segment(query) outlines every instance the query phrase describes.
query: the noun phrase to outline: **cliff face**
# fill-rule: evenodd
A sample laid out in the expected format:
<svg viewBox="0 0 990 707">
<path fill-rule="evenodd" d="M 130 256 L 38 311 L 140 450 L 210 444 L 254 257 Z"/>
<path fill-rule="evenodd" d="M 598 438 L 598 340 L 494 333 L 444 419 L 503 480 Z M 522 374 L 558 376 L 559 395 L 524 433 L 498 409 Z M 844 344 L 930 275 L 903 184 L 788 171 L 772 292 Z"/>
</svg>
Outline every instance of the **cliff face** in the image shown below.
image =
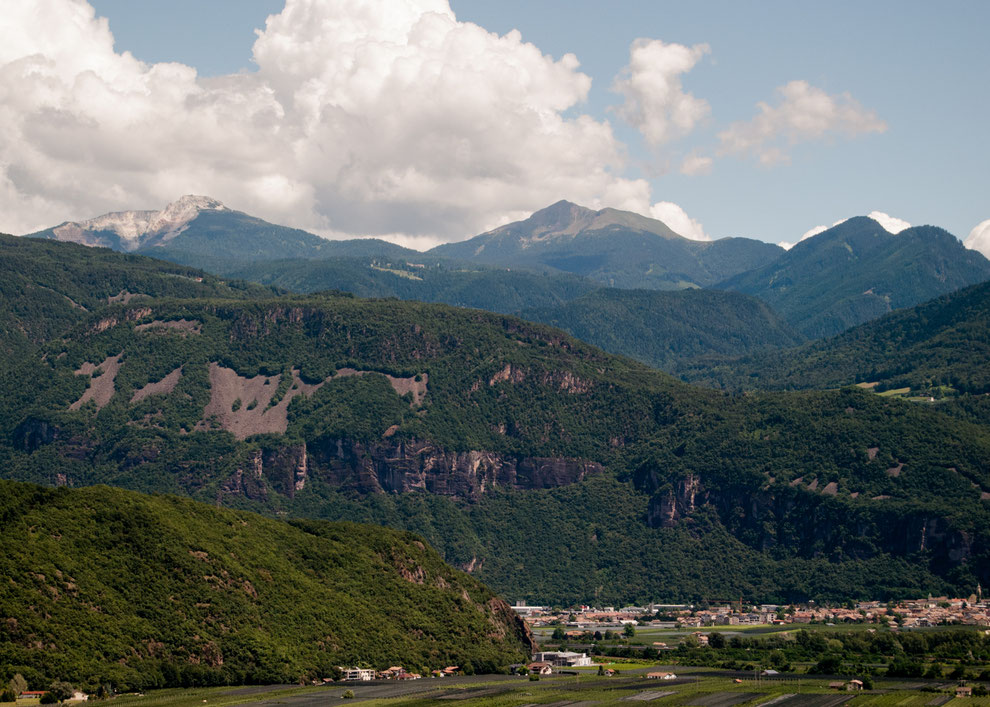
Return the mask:
<svg viewBox="0 0 990 707">
<path fill-rule="evenodd" d="M 679 479 L 662 483 L 657 474 L 641 471 L 635 479 L 640 488 L 653 494 L 648 506 L 647 523 L 653 527 L 672 527 L 689 519 L 693 513 L 706 506 L 714 510 L 727 529 L 735 536 L 756 550 L 765 551 L 781 548 L 804 557 L 826 556 L 836 559 L 866 559 L 885 551 L 899 556 L 930 555 L 933 570 L 945 571 L 972 558 L 974 549 L 971 534 L 955 526 L 950 519 L 919 510 L 906 513 L 883 496 L 848 503 L 831 495 L 789 485 L 749 486 L 707 486 L 697 474 L 687 474 Z"/>
<path fill-rule="evenodd" d="M 321 439 L 314 442 L 253 451 L 223 487 L 222 495 L 245 495 L 251 498 L 265 497 L 269 490 L 292 498 L 311 479 L 361 493 L 402 493 L 420 491 L 472 500 L 493 489 L 542 489 L 563 486 L 580 481 L 589 475 L 603 470 L 598 463 L 580 459 L 532 457 L 517 458 L 486 451 L 453 452 L 421 440 L 387 440 L 366 444 L 344 439 Z"/>
</svg>

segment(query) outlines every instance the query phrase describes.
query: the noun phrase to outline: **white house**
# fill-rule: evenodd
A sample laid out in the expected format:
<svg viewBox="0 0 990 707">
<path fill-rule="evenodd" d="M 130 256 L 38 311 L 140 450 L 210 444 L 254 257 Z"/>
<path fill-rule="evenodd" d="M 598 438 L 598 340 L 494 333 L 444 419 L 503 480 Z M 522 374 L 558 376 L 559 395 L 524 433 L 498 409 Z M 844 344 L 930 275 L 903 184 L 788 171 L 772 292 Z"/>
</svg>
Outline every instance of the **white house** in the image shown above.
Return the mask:
<svg viewBox="0 0 990 707">
<path fill-rule="evenodd" d="M 373 669 L 363 669 L 354 667 L 356 668 L 352 668 L 344 669 L 343 672 L 342 680 L 349 681 L 370 681 L 374 680 L 375 672 Z"/>
<path fill-rule="evenodd" d="M 592 659 L 585 653 L 580 653 L 565 651 L 559 651 L 557 652 L 543 652 L 537 653 L 533 656 L 533 660 L 537 662 L 547 662 L 559 667 L 570 667 L 589 666 L 593 664 Z"/>
</svg>

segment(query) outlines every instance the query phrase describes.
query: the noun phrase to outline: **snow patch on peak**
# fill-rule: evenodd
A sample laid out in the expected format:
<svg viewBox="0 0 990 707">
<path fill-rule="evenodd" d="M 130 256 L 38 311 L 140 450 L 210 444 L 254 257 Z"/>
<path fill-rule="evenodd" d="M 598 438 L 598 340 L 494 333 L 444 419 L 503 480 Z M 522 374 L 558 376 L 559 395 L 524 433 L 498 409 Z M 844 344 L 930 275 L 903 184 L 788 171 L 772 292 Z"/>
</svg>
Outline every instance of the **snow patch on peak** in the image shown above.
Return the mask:
<svg viewBox="0 0 990 707">
<path fill-rule="evenodd" d="M 193 220 L 203 211 L 223 211 L 228 209 L 220 201 L 205 196 L 187 195 L 168 205 L 152 219 L 145 235 L 156 240 L 156 246 L 169 241 L 187 228 L 189 223 Z"/>
<path fill-rule="evenodd" d="M 68 222 L 53 229 L 55 237 L 59 240 L 76 242 L 96 246 L 114 246 L 101 234 L 113 233 L 119 241 L 119 247 L 127 251 L 135 250 L 153 241 L 156 246 L 172 239 L 187 228 L 189 223 L 203 211 L 223 211 L 228 210 L 220 201 L 206 196 L 186 195 L 168 205 L 161 211 L 134 211 L 112 212 L 81 222 Z"/>
</svg>

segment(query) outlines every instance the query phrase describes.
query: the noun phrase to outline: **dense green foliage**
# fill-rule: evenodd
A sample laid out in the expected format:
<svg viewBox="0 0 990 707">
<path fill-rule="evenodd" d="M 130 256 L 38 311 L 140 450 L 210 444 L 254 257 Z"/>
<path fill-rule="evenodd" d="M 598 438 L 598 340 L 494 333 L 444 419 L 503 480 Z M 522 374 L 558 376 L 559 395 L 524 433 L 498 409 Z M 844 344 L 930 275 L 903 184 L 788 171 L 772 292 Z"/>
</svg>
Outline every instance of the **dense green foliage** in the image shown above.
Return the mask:
<svg viewBox="0 0 990 707">
<path fill-rule="evenodd" d="M 918 306 L 897 311 L 828 339 L 781 351 L 721 362 L 681 366 L 678 371 L 686 380 L 734 388 L 790 389 L 826 388 L 857 383 L 876 383 L 876 391 L 910 387 L 915 394 L 940 396 L 946 386 L 959 393 L 983 394 L 990 391 L 990 281 L 940 297 Z"/>
<path fill-rule="evenodd" d="M 436 247 L 428 254 L 490 265 L 533 268 L 547 267 L 584 276 L 609 286 L 622 288 L 671 289 L 709 285 L 774 261 L 783 251 L 779 246 L 742 238 L 727 238 L 716 241 L 693 241 L 679 236 L 661 222 L 634 213 L 608 209 L 595 212 L 564 200 L 535 213 L 526 220 L 509 224 L 471 239 Z"/>
<path fill-rule="evenodd" d="M 127 293 L 144 296 L 199 297 L 221 296 L 230 298 L 271 294 L 271 289 L 239 282 L 226 282 L 202 272 L 139 256 L 127 256 L 100 248 L 0 235 L 0 353 L 5 358 L 30 351 L 36 346 L 62 334 L 71 327 L 111 304 L 111 300 Z"/>
<path fill-rule="evenodd" d="M 793 346 L 801 341 L 800 337 L 765 304 L 756 299 L 735 293 L 695 289 L 667 292 L 640 290 L 601 289 L 555 307 L 530 308 L 519 313 L 521 317 L 561 328 L 576 337 L 612 353 L 626 355 L 666 371 L 671 371 L 713 356 L 743 355 L 763 350 Z"/>
<path fill-rule="evenodd" d="M 478 577 L 514 598 L 561 602 L 743 594 L 755 600 L 908 596 L 930 591 L 970 591 L 976 581 L 990 582 L 990 513 L 981 495 L 989 492 L 990 430 L 979 424 L 853 389 L 825 393 L 736 395 L 696 389 L 627 359 L 608 355 L 552 329 L 505 316 L 438 305 L 327 296 L 256 301 L 161 301 L 142 308 L 119 306 L 46 348 L 44 358 L 28 358 L 2 382 L 7 393 L 0 403 L 0 461 L 8 478 L 47 483 L 110 483 L 140 490 L 163 490 L 270 512 L 364 520 L 412 529 L 431 541 L 449 561 L 473 568 Z M 282 384 L 297 369 L 302 383 L 314 384 L 347 367 L 368 373 L 334 378 L 309 395 L 295 395 L 287 409 L 284 434 L 269 428 L 238 438 L 203 416 L 211 397 L 211 362 L 286 396 L 294 388 Z M 122 353 L 112 396 L 101 410 L 93 402 L 68 410 L 99 379 L 74 371 Z M 131 403 L 134 392 L 182 368 L 174 390 Z M 562 471 L 548 483 L 530 480 L 526 467 L 548 459 Z M 485 458 L 519 466 L 514 482 L 472 464 Z M 396 392 L 386 375 L 426 384 L 422 400 Z M 567 465 L 575 458 L 596 462 L 606 469 L 581 481 Z M 308 461 L 304 487 L 293 476 L 303 453 Z M 241 392 L 239 411 L 259 404 Z"/>
<path fill-rule="evenodd" d="M 233 276 L 301 293 L 310 293 L 330 289 L 350 292 L 360 297 L 396 297 L 400 299 L 442 303 L 503 313 L 514 313 L 526 307 L 558 305 L 597 288 L 597 284 L 587 279 L 567 274 L 490 268 L 423 256 L 398 260 L 375 258 L 328 258 L 317 260 L 290 260 L 254 263 L 250 266 L 228 271 Z"/>
<path fill-rule="evenodd" d="M 809 673 L 825 675 L 842 675 L 862 678 L 872 675 L 943 679 L 947 677 L 976 679 L 990 677 L 985 665 L 990 662 L 990 640 L 977 630 L 953 629 L 903 633 L 896 633 L 883 628 L 870 632 L 863 630 L 802 630 L 789 634 L 776 634 L 766 637 L 725 636 L 716 631 L 709 634 L 709 646 L 700 646 L 696 640 L 683 642 L 674 654 L 678 662 L 690 665 L 703 665 L 735 670 L 760 668 L 770 668 L 785 673 L 794 670 L 796 664 L 805 664 Z"/>
<path fill-rule="evenodd" d="M 875 221 L 866 217 L 855 217 L 797 244 L 772 263 L 728 279 L 717 287 L 757 296 L 767 302 L 801 333 L 810 338 L 830 336 L 896 309 L 912 306 L 935 297 L 990 278 L 990 262 L 978 252 L 965 248 L 959 240 L 944 230 L 930 226 L 909 228 L 895 235 L 888 232 Z"/>
<path fill-rule="evenodd" d="M 416 669 L 469 663 L 487 672 L 520 660 L 527 650 L 523 628 L 506 605 L 474 579 L 447 566 L 413 534 L 354 524 L 313 521 L 282 522 L 247 513 L 220 509 L 170 496 L 147 496 L 101 486 L 69 491 L 0 481 L 0 614 L 0 683 L 22 673 L 35 689 L 45 689 L 54 678 L 91 688 L 108 683 L 119 690 L 186 685 L 290 682 L 333 675 L 334 666 L 359 663 L 380 669 L 400 663 Z"/>
</svg>

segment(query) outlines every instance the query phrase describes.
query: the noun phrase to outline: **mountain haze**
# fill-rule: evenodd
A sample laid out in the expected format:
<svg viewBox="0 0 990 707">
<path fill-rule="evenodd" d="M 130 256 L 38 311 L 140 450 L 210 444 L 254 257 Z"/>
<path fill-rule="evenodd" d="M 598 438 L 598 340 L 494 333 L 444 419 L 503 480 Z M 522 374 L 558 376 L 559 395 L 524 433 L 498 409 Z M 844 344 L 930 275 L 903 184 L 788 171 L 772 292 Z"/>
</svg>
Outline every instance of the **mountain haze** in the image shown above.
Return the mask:
<svg viewBox="0 0 990 707">
<path fill-rule="evenodd" d="M 594 211 L 566 201 L 561 201 L 535 213 L 525 220 L 505 225 L 466 241 L 437 246 L 429 254 L 493 265 L 536 268 L 547 267 L 584 276 L 613 287 L 627 288 L 672 289 L 708 286 L 733 275 L 771 262 L 784 250 L 778 246 L 748 239 L 730 238 L 707 242 L 689 240 L 678 235 L 660 221 L 637 214 L 610 208 Z"/>
<path fill-rule="evenodd" d="M 499 268 L 460 262 L 421 254 L 417 257 L 326 258 L 317 260 L 287 260 L 255 263 L 229 272 L 232 276 L 305 294 L 331 289 L 349 292 L 360 297 L 390 297 L 427 302 L 440 302 L 456 306 L 471 307 L 501 313 L 514 313 L 526 307 L 557 305 L 598 288 L 598 284 L 586 278 L 566 273 Z"/>
<path fill-rule="evenodd" d="M 518 313 L 523 318 L 561 328 L 576 337 L 612 353 L 626 355 L 671 373 L 699 358 L 752 354 L 762 350 L 792 347 L 803 339 L 768 306 L 758 299 L 732 292 L 696 289 L 673 291 L 627 290 L 603 288 L 558 305 L 527 309 Z"/>
<path fill-rule="evenodd" d="M 794 348 L 731 360 L 684 366 L 679 372 L 685 379 L 736 388 L 791 389 L 828 388 L 857 383 L 872 384 L 877 391 L 910 387 L 916 394 L 941 395 L 943 386 L 964 394 L 983 395 L 990 391 L 990 283 L 985 282 L 937 298 L 920 305 L 895 311 L 823 341 L 816 341 Z"/>
<path fill-rule="evenodd" d="M 239 211 L 232 210 L 210 197 L 186 195 L 159 211 L 131 211 L 110 213 L 82 222 L 68 222 L 28 236 L 105 247 L 124 252 L 135 252 L 215 272 L 222 272 L 251 262 L 293 258 L 308 258 L 379 255 L 403 255 L 417 252 L 377 239 L 328 240 L 302 230 L 273 224 Z"/>
<path fill-rule="evenodd" d="M 796 329 L 809 338 L 830 336 L 896 309 L 912 306 L 932 298 L 990 278 L 990 261 L 978 252 L 966 249 L 960 241 L 944 230 L 933 226 L 910 227 L 893 235 L 869 217 L 855 217 L 797 244 L 772 263 L 734 276 L 717 285 L 721 289 L 734 290 L 759 297 L 781 314 Z"/>
</svg>

